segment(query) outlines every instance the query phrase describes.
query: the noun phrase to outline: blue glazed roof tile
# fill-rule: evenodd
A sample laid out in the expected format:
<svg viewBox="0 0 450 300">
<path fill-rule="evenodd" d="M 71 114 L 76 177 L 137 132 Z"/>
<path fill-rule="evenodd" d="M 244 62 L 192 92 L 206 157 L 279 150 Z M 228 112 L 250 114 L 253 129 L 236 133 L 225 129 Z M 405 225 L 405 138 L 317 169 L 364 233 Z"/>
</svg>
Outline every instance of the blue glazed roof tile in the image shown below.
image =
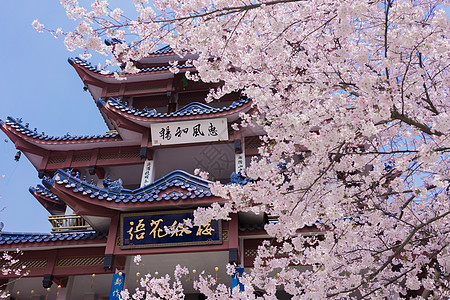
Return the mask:
<svg viewBox="0 0 450 300">
<path fill-rule="evenodd" d="M 29 190 L 32 194 L 36 192 L 37 193 L 44 197 L 55 201 L 56 202 L 62 202 L 59 198 L 58 196 L 53 193 L 48 189 L 41 185 L 37 185 L 36 187 L 30 187 Z"/>
<path fill-rule="evenodd" d="M 37 129 L 32 130 L 28 128 L 28 123 L 25 125 L 22 124 L 22 120 L 20 118 L 16 119 L 9 116 L 4 123 L 5 123 L 19 133 L 26 135 L 35 139 L 50 141 L 61 141 L 61 140 L 65 141 L 69 140 L 84 141 L 95 139 L 116 138 L 120 137 L 117 132 L 113 133 L 109 133 L 102 135 L 95 135 L 75 136 L 71 136 L 68 134 L 62 137 L 57 137 L 46 135 L 44 132 L 40 133 L 37 132 Z"/>
<path fill-rule="evenodd" d="M 250 101 L 248 98 L 241 98 L 234 102 L 230 105 L 219 108 L 214 108 L 202 103 L 197 102 L 193 102 L 174 112 L 168 113 L 159 113 L 155 110 L 150 110 L 146 108 L 139 110 L 131 107 L 127 107 L 120 99 L 109 98 L 108 100 L 101 99 L 97 100 L 97 105 L 100 107 L 107 103 L 117 109 L 123 112 L 137 116 L 148 118 L 157 118 L 190 116 L 208 114 L 212 114 L 227 111 L 241 107 Z"/>
<path fill-rule="evenodd" d="M 83 232 L 61 233 L 22 233 L 4 232 L 0 232 L 0 245 L 7 244 L 34 243 L 53 241 L 66 241 L 82 239 L 104 239 L 107 235 L 103 233 L 93 232 Z"/>
<path fill-rule="evenodd" d="M 166 46 L 165 46 L 152 53 L 153 54 L 163 54 L 172 53 L 173 51 L 173 49 L 168 45 Z"/>
<path fill-rule="evenodd" d="M 210 181 L 205 180 L 181 170 L 174 171 L 146 186 L 133 190 L 129 190 L 115 187 L 114 190 L 107 187 L 101 188 L 79 179 L 70 172 L 58 169 L 53 178 L 43 178 L 43 185 L 50 189 L 55 184 L 64 186 L 66 188 L 71 189 L 76 193 L 103 201 L 119 203 L 141 203 L 165 200 L 172 200 L 192 198 L 199 198 L 208 197 L 212 195 L 209 188 Z M 166 192 L 167 188 L 177 186 L 185 191 L 182 192 L 176 191 L 170 191 Z"/>
</svg>

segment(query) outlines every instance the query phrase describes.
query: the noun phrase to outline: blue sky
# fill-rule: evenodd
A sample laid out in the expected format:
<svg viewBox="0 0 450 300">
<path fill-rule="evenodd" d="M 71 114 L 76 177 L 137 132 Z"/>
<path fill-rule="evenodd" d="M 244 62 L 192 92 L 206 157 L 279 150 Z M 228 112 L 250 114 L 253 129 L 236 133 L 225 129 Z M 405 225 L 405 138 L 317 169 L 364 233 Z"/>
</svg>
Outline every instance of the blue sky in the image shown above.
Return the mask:
<svg viewBox="0 0 450 300">
<path fill-rule="evenodd" d="M 58 136 L 66 134 L 103 134 L 107 129 L 90 94 L 83 91 L 83 84 L 73 68 L 67 63 L 67 58 L 79 55 L 65 50 L 63 39 L 55 39 L 50 34 L 37 33 L 30 24 L 36 18 L 50 28 L 61 27 L 68 30 L 74 26 L 67 18 L 64 10 L 57 1 L 16 0 L 3 2 L 0 12 L 0 26 L 2 33 L 0 52 L 1 61 L 0 86 L 2 92 L 0 98 L 0 119 L 5 120 L 7 116 L 21 117 L 24 123 L 30 123 L 30 128 L 35 128 L 48 134 Z M 19 162 L 14 162 L 15 147 L 1 130 L 0 135 L 0 207 L 4 208 L 0 215 L 0 220 L 5 224 L 4 231 L 25 232 L 50 232 L 50 224 L 47 219 L 48 213 L 28 191 L 29 186 L 35 186 L 41 182 L 37 176 L 37 172 L 23 155 Z"/>
</svg>

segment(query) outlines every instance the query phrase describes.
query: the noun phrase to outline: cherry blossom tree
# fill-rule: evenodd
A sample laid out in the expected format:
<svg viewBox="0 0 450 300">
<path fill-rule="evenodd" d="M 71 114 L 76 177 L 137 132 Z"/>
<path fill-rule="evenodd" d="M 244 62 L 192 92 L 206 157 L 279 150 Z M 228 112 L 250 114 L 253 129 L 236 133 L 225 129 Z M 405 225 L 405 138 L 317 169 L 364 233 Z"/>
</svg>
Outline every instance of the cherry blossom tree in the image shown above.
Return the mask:
<svg viewBox="0 0 450 300">
<path fill-rule="evenodd" d="M 273 240 L 260 246 L 252 273 L 244 275 L 245 292 L 231 291 L 211 278 L 199 276 L 194 286 L 211 299 L 254 299 L 254 289 L 265 291 L 265 299 L 273 299 L 278 287 L 299 299 L 386 299 L 396 295 L 438 299 L 450 298 L 449 282 L 450 264 L 450 173 L 449 20 L 443 8 L 448 1 L 400 0 L 351 1 L 309 0 L 259 0 L 251 1 L 221 0 L 175 0 L 133 1 L 138 16 L 133 19 L 126 17 L 121 9 L 110 7 L 107 1 L 94 1 L 90 7 L 81 7 L 76 0 L 61 0 L 68 17 L 80 21 L 74 31 L 50 30 L 36 20 L 32 25 L 39 31 L 47 30 L 54 35 L 63 35 L 69 51 L 81 50 L 83 58 L 89 58 L 92 50 L 107 55 L 106 65 L 124 66 L 117 78 L 138 71 L 134 63 L 157 49 L 159 44 L 169 44 L 181 58 L 190 52 L 198 55 L 192 62 L 198 72 L 187 75 L 190 79 L 221 83 L 220 87 L 210 91 L 208 101 L 237 90 L 252 99 L 254 111 L 243 115 L 234 129 L 250 126 L 262 126 L 266 132 L 260 152 L 262 159 L 253 160 L 245 174 L 254 179 L 245 186 L 214 184 L 214 193 L 228 200 L 224 205 L 215 205 L 195 212 L 198 223 L 214 217 L 226 219 L 230 213 L 249 211 L 277 216 L 277 221 L 266 225 L 265 229 Z M 143 279 L 140 297 L 183 298 L 178 282 L 185 271 L 181 266 L 175 273 L 174 286 L 169 286 L 170 277 L 163 280 L 149 276 Z M 105 37 L 127 41 L 107 46 L 100 41 Z M 300 273 L 298 265 L 309 267 Z M 177 62 L 173 62 L 173 71 L 177 72 Z"/>
<path fill-rule="evenodd" d="M 3 251 L 0 256 L 0 271 L 2 275 L 8 275 L 13 274 L 20 277 L 27 276 L 29 273 L 25 265 L 21 264 L 19 258 L 23 253 L 20 249 L 16 249 L 16 251 Z M 5 290 L 7 288 L 7 284 L 0 284 L 0 298 L 8 298 L 10 295 L 9 291 Z M 0 222 L 0 231 L 2 231 L 4 226 L 3 222 Z M 0 179 L 6 178 L 4 174 L 1 174 Z M 4 209 L 3 207 L 0 211 L 1 213 Z"/>
</svg>

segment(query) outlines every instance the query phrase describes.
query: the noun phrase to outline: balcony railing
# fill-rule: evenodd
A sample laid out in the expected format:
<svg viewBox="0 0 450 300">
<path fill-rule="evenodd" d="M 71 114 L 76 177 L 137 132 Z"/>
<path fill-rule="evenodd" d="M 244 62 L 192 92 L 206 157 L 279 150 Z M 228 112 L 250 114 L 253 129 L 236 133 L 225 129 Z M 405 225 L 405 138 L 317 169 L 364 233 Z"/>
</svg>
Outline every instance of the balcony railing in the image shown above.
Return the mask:
<svg viewBox="0 0 450 300">
<path fill-rule="evenodd" d="M 49 216 L 48 219 L 49 221 L 52 225 L 52 232 L 69 231 L 89 230 L 93 228 L 82 218 L 82 217 L 75 214 L 70 214 L 68 215 L 57 215 Z"/>
</svg>

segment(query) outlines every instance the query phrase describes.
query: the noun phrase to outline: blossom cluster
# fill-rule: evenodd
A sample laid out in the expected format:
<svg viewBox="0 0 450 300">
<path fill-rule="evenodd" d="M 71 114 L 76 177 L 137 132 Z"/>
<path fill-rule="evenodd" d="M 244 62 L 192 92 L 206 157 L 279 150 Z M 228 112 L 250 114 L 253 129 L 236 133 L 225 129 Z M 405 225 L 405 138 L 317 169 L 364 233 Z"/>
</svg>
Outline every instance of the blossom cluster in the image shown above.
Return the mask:
<svg viewBox="0 0 450 300">
<path fill-rule="evenodd" d="M 0 258 L 0 263 L 1 267 L 0 270 L 3 276 L 7 276 L 8 275 L 13 274 L 20 277 L 28 275 L 29 271 L 26 270 L 26 265 L 21 264 L 19 257 L 23 254 L 21 250 L 17 249 L 13 252 L 4 251 Z M 9 291 L 3 289 L 7 286 L 0 286 L 0 298 L 9 298 Z"/>
</svg>

